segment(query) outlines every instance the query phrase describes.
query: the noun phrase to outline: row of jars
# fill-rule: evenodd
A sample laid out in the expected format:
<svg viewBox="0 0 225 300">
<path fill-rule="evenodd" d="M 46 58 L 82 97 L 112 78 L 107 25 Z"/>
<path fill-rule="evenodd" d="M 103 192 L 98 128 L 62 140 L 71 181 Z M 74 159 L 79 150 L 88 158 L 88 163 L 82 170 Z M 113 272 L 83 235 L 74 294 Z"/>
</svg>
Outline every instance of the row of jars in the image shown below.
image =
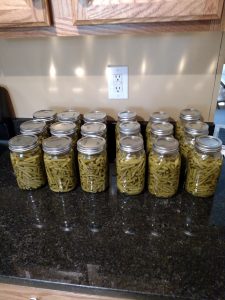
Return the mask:
<svg viewBox="0 0 225 300">
<path fill-rule="evenodd" d="M 203 197 L 208 197 L 213 195 L 215 191 L 218 179 L 220 175 L 222 164 L 222 157 L 221 153 L 222 143 L 219 139 L 208 136 L 208 125 L 201 121 L 201 113 L 197 110 L 192 108 L 182 110 L 180 114 L 180 119 L 176 124 L 175 136 L 179 140 L 182 163 L 180 163 L 178 146 L 173 151 L 169 149 L 169 142 L 176 144 L 173 140 L 173 126 L 169 121 L 169 117 L 167 113 L 163 112 L 156 112 L 151 115 L 146 128 L 146 151 L 149 156 L 148 163 L 148 188 L 150 192 L 158 197 L 169 197 L 175 194 L 179 185 L 180 173 L 181 166 L 181 172 L 186 178 L 185 188 L 190 193 L 196 196 Z M 133 159 L 139 157 L 142 162 L 144 161 L 144 156 L 138 149 L 137 153 L 132 148 L 124 155 L 125 151 L 121 141 L 121 137 L 135 135 L 136 137 L 141 136 L 140 131 L 140 126 L 137 126 L 136 113 L 127 111 L 119 113 L 116 130 L 117 146 L 117 183 L 119 191 L 131 194 L 140 193 L 144 187 L 144 173 L 137 173 L 137 178 L 134 177 L 135 162 Z M 164 143 L 165 149 L 159 150 L 158 143 Z M 121 165 L 123 165 L 122 169 L 125 173 L 121 172 Z M 123 168 L 125 164 L 129 169 Z M 141 172 L 142 168 L 136 168 Z M 162 168 L 165 164 L 166 168 Z"/>
<path fill-rule="evenodd" d="M 135 134 L 141 138 L 140 129 L 140 124 L 134 121 L 136 118 L 136 114 L 132 112 L 127 111 L 119 114 L 119 120 L 116 128 L 117 146 L 117 150 L 121 150 L 122 155 L 117 154 L 118 161 L 117 165 L 121 165 L 122 161 L 121 156 L 128 153 L 128 156 L 132 157 L 131 153 L 134 154 L 135 152 L 143 152 L 139 150 L 130 150 L 125 151 L 125 148 L 117 142 L 121 140 L 120 137 L 127 137 L 135 135 Z M 158 112 L 160 113 L 155 113 L 150 117 L 150 121 L 146 128 L 147 148 L 147 152 L 149 152 L 154 144 L 157 140 L 157 138 L 162 137 L 172 138 L 173 127 L 172 124 L 168 123 L 169 118 L 167 114 L 162 112 Z M 70 123 L 56 123 L 51 125 L 51 134 L 58 136 L 62 136 L 71 135 L 71 130 L 75 128 L 73 124 L 72 128 Z M 191 127 L 192 133 L 196 129 L 193 122 L 191 124 L 190 121 L 192 121 L 191 116 L 194 116 L 195 119 L 197 115 L 201 116 L 193 109 L 182 111 L 181 116 L 185 116 L 189 121 L 185 124 L 177 128 L 185 128 L 189 125 L 193 126 Z M 205 193 L 205 194 L 201 192 L 201 185 L 198 183 L 201 181 L 197 181 L 196 185 L 189 189 L 189 192 L 198 196 L 208 196 L 212 191 Z M 118 189 L 122 192 L 129 194 L 134 194 L 135 192 L 130 191 L 123 188 L 122 190 L 121 185 L 121 176 L 117 176 L 120 180 L 118 180 Z M 199 128 L 205 123 L 197 121 L 196 123 Z M 144 182 L 143 176 L 138 175 L 139 181 Z M 212 182 L 216 182 L 218 177 L 219 172 L 218 171 L 214 177 L 216 179 Z M 151 192 L 159 197 L 164 197 L 159 193 Z M 129 169 L 131 167 L 129 159 L 128 158 L 127 163 Z M 92 125 L 89 123 L 82 126 L 90 127 Z M 142 191 L 144 189 L 137 188 L 138 192 L 136 194 Z M 133 183 L 137 180 L 131 181 L 134 189 L 136 188 Z M 127 177 L 123 176 L 126 183 L 130 182 L 125 178 Z M 221 168 L 221 157 L 217 156 L 219 159 Z M 73 147 L 76 143 L 76 140 L 73 141 Z M 139 182 L 139 187 L 144 185 Z M 180 138 L 181 146 L 183 138 Z M 21 133 L 23 129 L 23 126 L 21 126 Z M 200 130 L 202 136 L 204 132 Z M 100 123 L 96 125 L 105 125 Z M 181 151 L 184 148 L 186 147 L 181 147 Z M 106 126 L 103 131 L 105 133 Z M 149 176 L 149 178 L 153 178 L 153 176 Z M 64 114 L 64 121 L 65 117 L 66 112 Z M 208 149 L 208 156 L 210 151 Z M 144 170 L 141 167 L 140 170 Z M 199 177 L 199 171 L 197 175 Z M 220 153 L 219 149 L 217 152 Z M 132 174 L 135 175 L 134 171 Z M 40 115 L 38 117 L 40 120 Z M 117 167 L 118 171 L 120 169 Z M 202 177 L 204 174 L 202 172 Z M 177 181 L 179 184 L 179 179 Z M 151 193 L 150 186 L 149 188 Z M 215 190 L 215 183 L 214 188 Z M 169 197 L 170 195 L 166 196 Z M 151 168 L 148 169 L 151 170 Z M 82 179 L 81 182 L 82 185 Z M 149 181 L 152 182 L 152 180 Z M 211 180 L 208 181 L 211 182 Z M 107 186 L 107 184 L 104 185 Z"/>
</svg>

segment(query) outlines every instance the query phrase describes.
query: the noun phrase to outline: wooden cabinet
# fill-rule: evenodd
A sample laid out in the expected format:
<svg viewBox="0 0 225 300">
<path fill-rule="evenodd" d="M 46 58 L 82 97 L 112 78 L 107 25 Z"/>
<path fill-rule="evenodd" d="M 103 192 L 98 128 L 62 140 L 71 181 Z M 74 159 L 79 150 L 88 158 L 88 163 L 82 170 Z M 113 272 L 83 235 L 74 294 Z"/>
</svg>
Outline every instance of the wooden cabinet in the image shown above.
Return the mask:
<svg viewBox="0 0 225 300">
<path fill-rule="evenodd" d="M 16 27 L 20 26 L 23 27 L 30 26 L 28 27 L 45 26 L 50 25 L 50 18 L 48 6 L 48 0 L 0 0 L 0 27 Z"/>
<path fill-rule="evenodd" d="M 76 24 L 89 24 L 132 23 L 176 21 L 210 20 L 220 19 L 224 0 L 72 0 L 72 3 L 75 17 L 74 22 Z"/>
<path fill-rule="evenodd" d="M 31 300 L 29 299 L 36 300 L 90 300 L 124 300 L 126 299 L 119 298 L 115 298 L 104 296 L 93 295 L 60 291 L 38 288 L 21 286 L 19 285 L 4 284 L 0 284 L 0 300 Z"/>
</svg>

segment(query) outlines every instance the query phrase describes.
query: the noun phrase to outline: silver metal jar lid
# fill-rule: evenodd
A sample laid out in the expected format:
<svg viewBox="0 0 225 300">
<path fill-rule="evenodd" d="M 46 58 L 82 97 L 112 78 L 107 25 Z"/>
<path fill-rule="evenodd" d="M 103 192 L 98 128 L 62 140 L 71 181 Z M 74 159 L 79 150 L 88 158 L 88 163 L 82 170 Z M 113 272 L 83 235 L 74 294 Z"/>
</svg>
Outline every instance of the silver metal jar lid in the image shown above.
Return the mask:
<svg viewBox="0 0 225 300">
<path fill-rule="evenodd" d="M 126 152 L 133 153 L 131 152 L 136 152 L 144 149 L 144 147 L 143 138 L 138 136 L 128 136 L 120 139 L 120 149 Z"/>
<path fill-rule="evenodd" d="M 101 136 L 105 134 L 106 132 L 106 125 L 104 123 L 96 122 L 94 123 L 85 123 L 85 124 L 81 126 L 81 135 L 84 136 Z"/>
<path fill-rule="evenodd" d="M 200 111 L 196 110 L 198 109 L 192 108 L 188 108 L 183 110 L 180 112 L 180 117 L 182 120 L 189 121 L 197 121 L 201 119 L 201 115 Z"/>
<path fill-rule="evenodd" d="M 123 111 L 118 113 L 118 119 L 120 122 L 125 121 L 135 121 L 137 117 L 137 116 L 136 112 L 131 111 L 127 110 L 128 111 Z"/>
<path fill-rule="evenodd" d="M 97 154 L 105 150 L 106 142 L 104 138 L 100 137 L 90 137 L 86 136 L 88 137 L 84 137 L 78 140 L 77 146 L 77 150 L 81 153 L 90 155 Z"/>
<path fill-rule="evenodd" d="M 53 123 L 50 127 L 50 131 L 52 135 L 57 136 L 65 136 L 73 134 L 76 132 L 76 125 L 72 122 L 55 122 L 57 123 Z"/>
<path fill-rule="evenodd" d="M 48 154 L 54 155 L 66 153 L 71 149 L 72 142 L 71 138 L 66 136 L 64 137 L 51 136 L 43 141 L 42 145 L 43 149 L 44 152 Z"/>
<path fill-rule="evenodd" d="M 37 145 L 38 147 L 38 140 L 37 136 L 33 135 L 25 135 L 21 134 L 14 137 L 9 140 L 9 148 L 11 151 L 18 152 L 26 152 L 26 151 L 34 149 Z"/>
<path fill-rule="evenodd" d="M 84 114 L 84 122 L 88 123 L 93 122 L 103 122 L 103 124 L 106 120 L 106 116 L 107 117 L 105 112 L 99 111 L 95 110 L 97 111 L 92 111 L 88 113 Z"/>
<path fill-rule="evenodd" d="M 177 140 L 173 137 L 159 137 L 153 144 L 153 150 L 158 153 L 161 154 L 172 154 L 178 152 L 179 148 L 179 144 Z"/>
<path fill-rule="evenodd" d="M 184 129 L 185 133 L 186 133 L 193 136 L 206 135 L 208 134 L 209 128 L 208 124 L 205 123 L 201 121 L 197 121 L 193 122 L 190 122 L 186 124 L 185 123 Z"/>
<path fill-rule="evenodd" d="M 169 120 L 169 116 L 166 112 L 160 111 L 158 112 L 154 112 L 154 113 L 150 115 L 149 121 L 153 123 L 161 122 L 165 121 L 163 122 L 167 122 Z"/>
<path fill-rule="evenodd" d="M 46 121 L 51 121 L 55 119 L 56 117 L 56 112 L 52 110 L 40 110 L 38 111 L 33 114 L 33 118 L 36 119 L 40 119 Z"/>
<path fill-rule="evenodd" d="M 173 125 L 171 123 L 167 122 L 163 122 L 159 123 L 153 123 L 151 126 L 151 132 L 156 135 L 159 136 L 165 136 L 172 135 L 173 133 Z"/>
<path fill-rule="evenodd" d="M 222 141 L 218 138 L 211 136 L 210 136 L 204 135 L 206 136 L 201 136 L 196 138 L 195 144 L 195 148 L 205 153 L 214 153 L 220 151 L 221 151 L 222 147 Z"/>
<path fill-rule="evenodd" d="M 128 122 L 124 122 L 120 123 L 119 128 L 119 132 L 123 134 L 130 135 L 135 135 L 139 133 L 140 133 L 141 127 L 140 128 L 140 123 L 139 123 L 136 121 L 126 121 Z"/>
<path fill-rule="evenodd" d="M 78 122 L 76 121 L 80 120 L 80 113 L 76 111 L 72 110 L 67 110 L 57 114 L 57 117 L 58 121 L 62 121 L 67 122 L 65 121 Z"/>
<path fill-rule="evenodd" d="M 46 125 L 45 121 L 41 120 L 31 120 L 23 122 L 20 126 L 20 132 L 23 134 L 37 134 L 41 133 L 46 129 Z"/>
</svg>

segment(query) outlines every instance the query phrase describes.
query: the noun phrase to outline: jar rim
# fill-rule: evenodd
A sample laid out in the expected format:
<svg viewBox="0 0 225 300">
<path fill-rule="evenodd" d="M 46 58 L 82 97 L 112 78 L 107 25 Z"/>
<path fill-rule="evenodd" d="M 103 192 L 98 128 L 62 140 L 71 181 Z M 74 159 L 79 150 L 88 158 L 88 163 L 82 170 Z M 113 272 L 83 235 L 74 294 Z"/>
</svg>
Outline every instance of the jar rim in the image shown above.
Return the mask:
<svg viewBox="0 0 225 300">
<path fill-rule="evenodd" d="M 185 133 L 189 134 L 193 136 L 204 135 L 208 135 L 209 128 L 208 124 L 205 123 L 199 120 L 194 122 L 187 122 L 189 123 L 185 124 L 184 129 Z"/>
<path fill-rule="evenodd" d="M 69 122 L 59 122 L 53 123 L 50 127 L 50 131 L 52 135 L 57 136 L 65 136 L 74 134 L 76 131 L 76 124 L 68 121 Z"/>
<path fill-rule="evenodd" d="M 173 129 L 174 129 L 172 124 L 168 122 L 161 122 L 159 123 L 153 123 L 151 126 L 151 133 L 156 135 L 159 136 L 163 136 L 172 135 L 173 133 Z"/>
<path fill-rule="evenodd" d="M 52 136 L 48 138 L 44 140 L 43 140 L 42 144 L 43 150 L 45 153 L 52 155 L 63 154 L 69 152 L 71 148 L 72 143 L 72 139 L 70 137 L 66 136 L 62 137 Z"/>
<path fill-rule="evenodd" d="M 122 111 L 118 113 L 118 119 L 120 122 L 125 121 L 131 121 L 135 120 L 137 116 L 136 112 L 128 110 L 124 110 L 126 111 Z"/>
<path fill-rule="evenodd" d="M 76 121 L 80 120 L 80 112 L 73 110 L 66 110 L 64 111 L 63 111 L 57 114 L 57 117 L 58 121 L 62 122 L 65 121 L 69 121 L 78 122 Z"/>
<path fill-rule="evenodd" d="M 125 136 L 127 137 L 122 137 L 120 140 L 120 150 L 124 151 L 128 153 L 131 153 L 140 151 L 144 149 L 144 147 L 143 138 L 138 136 Z"/>
<path fill-rule="evenodd" d="M 163 122 L 163 121 L 167 122 L 169 120 L 169 116 L 166 112 L 162 111 L 156 111 L 158 112 L 154 112 L 150 115 L 149 119 L 149 122 L 155 123 L 159 122 Z"/>
<path fill-rule="evenodd" d="M 179 142 L 173 137 L 159 137 L 153 144 L 153 150 L 159 154 L 173 154 L 179 152 Z"/>
<path fill-rule="evenodd" d="M 46 122 L 43 120 L 31 119 L 33 120 L 24 121 L 26 122 L 21 123 L 20 128 L 21 135 L 22 134 L 39 134 L 46 130 Z"/>
<path fill-rule="evenodd" d="M 77 143 L 77 151 L 83 154 L 92 155 L 100 153 L 105 150 L 106 145 L 106 141 L 103 137 L 97 136 L 88 136 L 80 138 Z"/>
<path fill-rule="evenodd" d="M 47 110 L 40 110 L 33 113 L 33 118 L 35 119 L 47 121 L 51 121 L 55 119 L 56 117 L 56 112 L 54 110 L 50 110 L 51 109 Z"/>
<path fill-rule="evenodd" d="M 181 120 L 190 121 L 197 121 L 201 119 L 201 115 L 200 111 L 194 108 L 185 108 L 187 109 L 183 109 L 180 113 L 180 118 Z"/>
<path fill-rule="evenodd" d="M 196 150 L 198 150 L 204 153 L 214 153 L 218 152 L 222 150 L 222 142 L 220 139 L 213 136 L 206 135 L 202 135 L 202 136 L 197 137 L 195 142 L 195 146 Z"/>
<path fill-rule="evenodd" d="M 102 111 L 95 110 L 84 114 L 83 119 L 85 120 L 83 121 L 87 123 L 94 122 L 103 122 L 103 123 L 105 122 L 107 117 L 106 113 Z"/>
<path fill-rule="evenodd" d="M 99 122 L 94 122 L 90 123 L 86 123 L 81 126 L 81 135 L 84 136 L 91 136 L 100 135 L 100 136 L 105 134 L 106 132 L 106 124 Z"/>
<path fill-rule="evenodd" d="M 123 134 L 132 135 L 134 135 L 140 133 L 141 127 L 140 128 L 140 123 L 136 121 L 123 121 L 125 122 L 121 122 L 119 126 L 119 132 Z"/>
<path fill-rule="evenodd" d="M 33 149 L 37 147 L 38 145 L 38 140 L 37 136 L 33 135 L 27 135 L 21 134 L 15 136 L 9 140 L 9 149 L 14 152 L 25 152 Z"/>
</svg>

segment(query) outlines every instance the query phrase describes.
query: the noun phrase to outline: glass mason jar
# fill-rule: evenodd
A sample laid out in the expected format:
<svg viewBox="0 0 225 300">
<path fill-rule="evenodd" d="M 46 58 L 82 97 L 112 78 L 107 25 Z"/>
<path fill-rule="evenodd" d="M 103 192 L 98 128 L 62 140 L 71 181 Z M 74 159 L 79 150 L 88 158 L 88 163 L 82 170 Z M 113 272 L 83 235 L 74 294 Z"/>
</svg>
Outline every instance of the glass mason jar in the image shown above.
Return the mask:
<svg viewBox="0 0 225 300">
<path fill-rule="evenodd" d="M 36 120 L 40 120 L 45 121 L 45 122 L 47 126 L 48 131 L 49 129 L 51 124 L 55 122 L 56 118 L 56 112 L 52 110 L 42 110 L 35 112 L 33 115 L 33 119 Z"/>
<path fill-rule="evenodd" d="M 100 137 L 84 137 L 79 140 L 77 144 L 79 169 L 81 186 L 84 191 L 92 193 L 103 192 L 108 186 L 108 168 L 106 148 L 106 142 L 104 138 Z"/>
<path fill-rule="evenodd" d="M 10 157 L 14 172 L 16 176 L 17 183 L 19 188 L 23 190 L 29 190 L 36 189 L 42 186 L 46 183 L 46 178 L 43 161 L 43 157 L 41 149 L 38 140 L 37 136 L 27 135 L 18 135 L 9 140 Z"/>
<path fill-rule="evenodd" d="M 74 152 L 71 147 L 72 143 L 71 138 L 66 136 L 64 137 L 59 137 L 53 136 L 48 138 L 43 141 L 44 161 L 47 175 L 48 183 L 51 190 L 55 192 L 67 192 L 72 190 L 76 187 L 77 183 L 76 171 L 75 169 Z"/>
<path fill-rule="evenodd" d="M 45 121 L 37 120 L 28 120 L 30 121 L 23 122 L 20 126 L 20 133 L 24 135 L 35 135 L 38 137 L 38 141 L 40 145 L 42 145 L 42 141 L 49 136 L 48 134 L 47 127 Z"/>
<path fill-rule="evenodd" d="M 77 135 L 76 124 L 72 122 L 56 122 L 50 126 L 50 131 L 53 136 L 62 137 L 68 136 L 69 137 L 72 139 L 72 149 L 75 150 L 76 150 L 76 146 L 78 138 Z"/>
<path fill-rule="evenodd" d="M 120 123 L 119 128 L 119 133 L 116 140 L 116 149 L 117 153 L 120 147 L 120 140 L 122 137 L 131 136 L 139 136 L 142 138 L 143 138 L 141 134 L 141 128 L 140 123 L 139 123 L 136 121 L 128 121 Z"/>
<path fill-rule="evenodd" d="M 146 130 L 146 145 L 150 144 L 149 143 L 150 138 L 151 134 L 151 125 L 154 123 L 168 122 L 169 120 L 169 115 L 166 113 L 162 111 L 158 111 L 160 112 L 154 112 L 154 113 L 150 115 L 148 125 L 147 123 Z"/>
<path fill-rule="evenodd" d="M 81 133 L 82 137 L 89 136 L 91 137 L 98 136 L 102 137 L 106 139 L 106 124 L 98 122 L 94 122 L 96 123 L 85 123 L 85 124 L 81 126 Z"/>
<path fill-rule="evenodd" d="M 135 121 L 137 121 L 137 116 L 136 112 L 134 112 L 127 110 L 128 111 L 123 111 L 118 113 L 118 120 L 116 124 L 115 131 L 115 138 L 116 140 L 119 134 L 119 127 L 122 122 Z"/>
<path fill-rule="evenodd" d="M 105 112 L 99 111 L 95 110 L 97 111 L 92 111 L 88 113 L 84 114 L 83 119 L 84 119 L 84 123 L 96 123 L 94 122 L 106 123 L 107 119 L 107 116 Z"/>
<path fill-rule="evenodd" d="M 185 160 L 186 161 L 188 157 L 189 152 L 192 152 L 194 149 L 196 137 L 203 135 L 208 135 L 209 128 L 208 124 L 205 123 L 201 121 L 195 121 L 197 122 L 193 122 L 187 123 L 184 127 L 184 137 L 180 142 L 180 149 L 181 155 Z"/>
<path fill-rule="evenodd" d="M 193 108 L 189 108 L 182 110 L 180 113 L 180 120 L 176 122 L 175 132 L 175 136 L 180 142 L 184 137 L 184 127 L 187 123 L 195 121 L 199 121 L 201 118 L 201 113 L 197 110 Z"/>
<path fill-rule="evenodd" d="M 186 191 L 195 196 L 202 197 L 208 197 L 212 196 L 215 192 L 216 186 L 221 172 L 222 162 L 222 156 L 221 151 L 222 147 L 222 143 L 220 139 L 210 136 L 201 136 L 196 138 L 195 146 L 195 150 L 189 155 L 187 175 L 185 187 Z"/>
<path fill-rule="evenodd" d="M 76 111 L 71 109 L 72 110 L 67 110 L 57 114 L 57 118 L 59 122 L 72 122 L 76 124 L 77 135 L 78 134 L 79 136 L 81 125 L 81 117 L 80 113 Z"/>
<path fill-rule="evenodd" d="M 118 154 L 116 158 L 117 178 L 117 187 L 120 192 L 129 195 L 135 195 L 139 194 L 143 191 L 145 184 L 145 175 L 146 157 L 144 149 L 143 138 L 136 136 L 128 136 L 120 139 L 120 146 Z"/>
<path fill-rule="evenodd" d="M 150 152 L 148 161 L 149 165 L 148 188 L 149 192 L 157 197 L 162 198 L 167 198 L 171 197 L 176 194 L 178 189 L 180 172 L 181 160 L 179 152 L 179 143 L 175 138 L 171 137 L 163 137 L 158 139 L 153 145 L 153 150 Z"/>
<path fill-rule="evenodd" d="M 147 141 L 146 142 L 146 151 L 148 155 L 151 150 L 153 145 L 159 137 L 173 137 L 173 126 L 171 123 L 167 122 L 162 122 L 160 123 L 152 123 L 151 128 L 151 133 L 148 137 Z"/>
</svg>

